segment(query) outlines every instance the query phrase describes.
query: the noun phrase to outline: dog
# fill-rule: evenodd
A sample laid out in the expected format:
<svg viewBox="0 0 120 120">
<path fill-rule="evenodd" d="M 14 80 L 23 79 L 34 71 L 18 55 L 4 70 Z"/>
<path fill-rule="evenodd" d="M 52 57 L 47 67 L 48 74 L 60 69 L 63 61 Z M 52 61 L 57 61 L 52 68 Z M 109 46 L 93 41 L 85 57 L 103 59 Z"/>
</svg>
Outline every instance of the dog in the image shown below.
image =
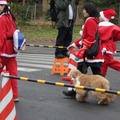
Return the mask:
<svg viewBox="0 0 120 120">
<path fill-rule="evenodd" d="M 76 85 L 85 86 L 95 88 L 99 88 L 107 90 L 110 90 L 110 84 L 108 80 L 104 77 L 100 75 L 87 75 L 80 72 L 79 70 L 75 69 L 76 70 L 71 70 L 68 75 L 68 78 L 69 76 L 72 80 L 73 78 L 73 84 Z M 108 93 L 97 92 L 95 91 L 91 91 L 93 97 L 94 96 L 97 100 L 99 105 L 100 104 L 108 104 L 116 99 L 117 95 Z M 76 100 L 81 101 L 86 101 L 87 97 L 88 97 L 88 93 L 89 91 L 76 88 Z"/>
</svg>

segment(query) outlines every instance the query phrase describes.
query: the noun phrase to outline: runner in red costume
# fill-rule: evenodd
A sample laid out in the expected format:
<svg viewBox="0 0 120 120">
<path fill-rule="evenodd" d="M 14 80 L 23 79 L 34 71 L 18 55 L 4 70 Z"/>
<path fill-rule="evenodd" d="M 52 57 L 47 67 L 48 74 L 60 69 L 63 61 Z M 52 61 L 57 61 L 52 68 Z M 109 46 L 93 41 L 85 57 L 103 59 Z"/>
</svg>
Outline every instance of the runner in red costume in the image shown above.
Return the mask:
<svg viewBox="0 0 120 120">
<path fill-rule="evenodd" d="M 13 38 L 13 34 L 16 29 L 16 26 L 14 17 L 9 8 L 7 4 L 7 0 L 0 0 L 0 74 L 3 70 L 4 66 L 5 66 L 7 71 L 8 71 L 10 75 L 15 76 L 19 75 L 18 74 L 17 69 L 17 64 L 16 57 L 17 53 L 14 51 Z M 12 87 L 14 100 L 18 102 L 19 98 L 18 91 L 18 87 L 17 80 L 13 79 L 9 79 L 11 80 L 11 85 Z"/>
<path fill-rule="evenodd" d="M 104 62 L 101 69 L 102 74 L 104 74 L 104 77 L 106 75 L 108 67 L 112 68 L 120 72 L 120 61 L 114 59 L 113 54 L 116 53 L 116 45 L 115 43 L 116 41 L 120 41 L 120 27 L 119 27 L 114 24 L 108 21 L 111 19 L 115 17 L 116 13 L 113 9 L 107 9 L 109 10 L 102 11 L 100 12 L 100 16 L 99 31 L 100 40 L 101 40 L 102 51 L 104 55 Z"/>
</svg>

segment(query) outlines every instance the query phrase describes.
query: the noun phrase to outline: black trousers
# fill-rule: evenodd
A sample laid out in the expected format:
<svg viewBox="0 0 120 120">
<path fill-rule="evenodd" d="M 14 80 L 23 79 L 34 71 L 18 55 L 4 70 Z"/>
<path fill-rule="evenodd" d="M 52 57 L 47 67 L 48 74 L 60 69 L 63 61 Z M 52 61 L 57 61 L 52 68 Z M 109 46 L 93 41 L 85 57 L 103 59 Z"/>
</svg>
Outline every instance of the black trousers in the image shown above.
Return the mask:
<svg viewBox="0 0 120 120">
<path fill-rule="evenodd" d="M 101 73 L 101 69 L 100 69 L 102 65 L 102 63 L 101 62 L 97 63 L 87 63 L 86 61 L 86 65 L 87 69 L 89 66 L 91 69 L 93 74 L 95 75 L 99 74 L 98 75 L 104 76 L 103 77 L 105 76 Z M 82 62 L 81 62 L 77 64 L 79 65 L 78 66 L 77 69 L 83 73 L 84 73 L 83 70 Z"/>
<path fill-rule="evenodd" d="M 71 44 L 72 40 L 73 28 L 73 24 L 71 24 L 71 26 L 67 28 L 63 27 L 65 28 L 59 28 L 58 31 L 58 36 L 57 37 L 55 46 L 62 46 L 67 47 Z M 67 51 L 67 49 L 65 48 L 56 48 L 55 53 L 55 55 L 61 53 L 66 53 Z"/>
</svg>

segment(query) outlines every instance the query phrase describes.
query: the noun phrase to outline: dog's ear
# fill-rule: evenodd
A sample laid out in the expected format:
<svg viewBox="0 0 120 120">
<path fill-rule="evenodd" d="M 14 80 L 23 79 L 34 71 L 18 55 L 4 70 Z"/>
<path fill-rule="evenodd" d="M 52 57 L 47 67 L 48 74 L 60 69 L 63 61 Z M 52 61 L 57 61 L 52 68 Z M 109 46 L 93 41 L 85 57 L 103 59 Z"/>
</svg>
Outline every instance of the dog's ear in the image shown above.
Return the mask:
<svg viewBox="0 0 120 120">
<path fill-rule="evenodd" d="M 74 70 L 71 70 L 68 74 L 67 76 L 71 78 L 74 78 Z"/>
<path fill-rule="evenodd" d="M 72 70 L 71 70 L 68 75 L 70 78 L 75 78 L 79 76 L 80 75 L 80 71 L 76 69 Z"/>
<path fill-rule="evenodd" d="M 80 76 L 81 72 L 80 71 L 76 69 L 74 72 L 75 77 L 76 77 Z"/>
</svg>

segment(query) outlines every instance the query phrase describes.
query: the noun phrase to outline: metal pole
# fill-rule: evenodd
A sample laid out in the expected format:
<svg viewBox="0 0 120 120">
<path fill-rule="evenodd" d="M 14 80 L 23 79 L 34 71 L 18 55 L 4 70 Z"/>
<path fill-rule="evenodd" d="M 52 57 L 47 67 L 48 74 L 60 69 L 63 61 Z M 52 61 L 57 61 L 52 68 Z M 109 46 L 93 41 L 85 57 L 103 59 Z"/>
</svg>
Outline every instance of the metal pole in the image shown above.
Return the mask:
<svg viewBox="0 0 120 120">
<path fill-rule="evenodd" d="M 26 46 L 35 47 L 39 47 L 52 48 L 66 48 L 68 47 L 60 46 L 53 46 L 49 45 L 48 47 L 48 45 L 44 45 L 34 44 L 26 44 Z"/>
<path fill-rule="evenodd" d="M 120 91 L 108 90 L 103 89 L 99 88 L 95 88 L 84 86 L 74 85 L 76 86 L 72 85 L 71 85 L 59 82 L 51 82 L 44 80 L 37 79 L 39 80 L 32 79 L 25 77 L 21 77 L 11 76 L 3 75 L 3 77 L 12 78 L 12 79 L 16 79 L 24 81 L 34 82 L 43 84 L 54 85 L 62 87 L 70 87 L 78 89 L 88 90 L 89 91 L 93 91 L 105 93 L 108 93 L 120 95 Z"/>
</svg>

